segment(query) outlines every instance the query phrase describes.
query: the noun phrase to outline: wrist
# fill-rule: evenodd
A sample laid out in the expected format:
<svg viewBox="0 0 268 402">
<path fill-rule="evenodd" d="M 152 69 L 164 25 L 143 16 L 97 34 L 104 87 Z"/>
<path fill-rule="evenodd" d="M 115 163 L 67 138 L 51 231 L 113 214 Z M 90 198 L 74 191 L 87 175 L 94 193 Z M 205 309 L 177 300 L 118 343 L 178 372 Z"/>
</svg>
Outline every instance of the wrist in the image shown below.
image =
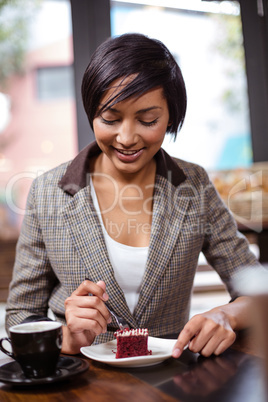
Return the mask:
<svg viewBox="0 0 268 402">
<path fill-rule="evenodd" d="M 75 344 L 72 335 L 69 330 L 67 326 L 62 326 L 63 336 L 62 347 L 61 352 L 65 354 L 78 354 L 80 350 L 80 349 L 79 345 Z"/>
<path fill-rule="evenodd" d="M 80 353 L 80 348 L 84 346 L 88 346 L 92 344 L 94 340 L 94 336 L 90 335 L 89 331 L 85 331 L 77 333 L 75 333 L 71 332 L 67 326 L 62 326 L 63 334 L 63 339 L 61 352 L 65 354 L 76 354 Z"/>
<path fill-rule="evenodd" d="M 234 301 L 222 306 L 217 308 L 225 315 L 226 319 L 229 323 L 233 331 L 236 331 L 248 328 L 252 325 L 251 306 L 251 302 L 250 298 L 241 296 L 234 300 Z"/>
<path fill-rule="evenodd" d="M 234 331 L 238 330 L 237 329 L 237 321 L 236 317 L 233 313 L 231 308 L 229 308 L 229 304 L 227 305 L 223 305 L 212 309 L 213 313 L 216 313 L 219 318 L 220 323 L 225 327 L 228 327 Z"/>
</svg>

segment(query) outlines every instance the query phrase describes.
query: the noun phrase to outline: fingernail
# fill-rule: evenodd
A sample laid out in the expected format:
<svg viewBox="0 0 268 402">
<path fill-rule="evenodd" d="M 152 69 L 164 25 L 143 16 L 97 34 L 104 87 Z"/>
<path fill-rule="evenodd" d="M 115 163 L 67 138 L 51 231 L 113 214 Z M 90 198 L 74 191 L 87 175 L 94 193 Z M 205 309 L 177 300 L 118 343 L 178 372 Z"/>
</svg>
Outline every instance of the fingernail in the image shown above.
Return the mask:
<svg viewBox="0 0 268 402">
<path fill-rule="evenodd" d="M 110 316 L 107 321 L 108 325 L 109 324 L 113 321 L 112 320 L 111 316 Z"/>
<path fill-rule="evenodd" d="M 106 292 L 102 294 L 104 295 L 102 296 L 103 298 L 103 300 L 107 301 L 109 297 L 107 293 Z"/>
<path fill-rule="evenodd" d="M 172 355 L 174 358 L 178 358 L 181 354 L 181 350 L 179 348 L 175 348 L 177 349 L 174 349 Z"/>
</svg>

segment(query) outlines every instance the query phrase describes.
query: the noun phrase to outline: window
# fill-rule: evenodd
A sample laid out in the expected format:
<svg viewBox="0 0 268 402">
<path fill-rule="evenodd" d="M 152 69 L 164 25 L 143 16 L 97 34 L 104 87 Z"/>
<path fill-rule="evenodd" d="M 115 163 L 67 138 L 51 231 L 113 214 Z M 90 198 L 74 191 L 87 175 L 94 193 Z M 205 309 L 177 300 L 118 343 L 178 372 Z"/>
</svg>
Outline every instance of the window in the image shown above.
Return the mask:
<svg viewBox="0 0 268 402">
<path fill-rule="evenodd" d="M 74 98 L 73 77 L 73 71 L 72 66 L 53 66 L 51 67 L 46 67 L 38 68 L 36 72 L 37 76 L 37 98 L 40 100 L 51 100 L 63 98 Z"/>
<path fill-rule="evenodd" d="M 76 112 L 73 85 L 73 58 L 71 8 L 69 0 L 34 0 L 28 1 L 20 0 L 20 2 L 5 2 L 0 5 L 0 18 L 1 26 L 7 25 L 8 36 L 0 35 L 1 66 L 0 71 L 0 239 L 16 238 L 23 218 L 28 191 L 33 179 L 38 175 L 60 164 L 73 158 L 77 152 Z M 21 41 L 18 41 L 18 17 L 20 22 L 20 37 Z M 27 7 L 31 2 L 32 8 Z M 27 33 L 24 38 L 23 32 Z"/>
<path fill-rule="evenodd" d="M 197 163 L 210 170 L 232 169 L 238 167 L 246 167 L 252 164 L 252 152 L 245 66 L 243 42 L 239 3 L 226 1 L 211 3 L 199 0 L 180 0 L 158 1 L 154 0 L 140 1 L 118 1 L 111 1 L 111 25 L 112 35 L 117 35 L 129 32 L 140 32 L 164 42 L 176 58 L 182 70 L 188 95 L 188 107 L 184 125 L 175 143 L 167 136 L 163 146 L 171 155 Z"/>
</svg>

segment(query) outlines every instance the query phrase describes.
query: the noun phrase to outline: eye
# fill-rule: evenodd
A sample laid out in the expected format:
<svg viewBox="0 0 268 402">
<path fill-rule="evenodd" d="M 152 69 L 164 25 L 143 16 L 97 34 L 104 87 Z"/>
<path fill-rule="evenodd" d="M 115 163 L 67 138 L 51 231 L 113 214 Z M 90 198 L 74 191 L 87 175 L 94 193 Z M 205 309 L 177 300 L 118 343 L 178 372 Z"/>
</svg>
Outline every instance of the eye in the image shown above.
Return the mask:
<svg viewBox="0 0 268 402">
<path fill-rule="evenodd" d="M 155 119 L 149 122 L 144 121 L 140 120 L 140 123 L 145 126 L 148 127 L 155 125 L 158 121 L 158 118 Z"/>
<path fill-rule="evenodd" d="M 115 124 L 118 120 L 114 119 L 115 120 L 110 120 L 104 119 L 101 115 L 101 119 L 102 123 L 109 125 L 111 125 Z"/>
</svg>

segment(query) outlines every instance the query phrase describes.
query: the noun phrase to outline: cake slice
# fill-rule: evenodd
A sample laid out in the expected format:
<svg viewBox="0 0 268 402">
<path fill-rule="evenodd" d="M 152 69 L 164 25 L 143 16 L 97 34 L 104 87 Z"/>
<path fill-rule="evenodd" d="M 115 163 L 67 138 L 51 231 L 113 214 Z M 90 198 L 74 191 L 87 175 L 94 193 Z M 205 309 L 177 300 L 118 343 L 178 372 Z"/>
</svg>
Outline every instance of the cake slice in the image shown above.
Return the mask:
<svg viewBox="0 0 268 402">
<path fill-rule="evenodd" d="M 148 350 L 148 329 L 143 329 L 137 328 L 139 329 L 131 329 L 117 330 L 114 334 L 117 340 L 117 348 L 116 357 L 117 359 L 122 358 L 126 358 L 138 356 L 144 356 L 152 354 L 152 352 Z"/>
</svg>

